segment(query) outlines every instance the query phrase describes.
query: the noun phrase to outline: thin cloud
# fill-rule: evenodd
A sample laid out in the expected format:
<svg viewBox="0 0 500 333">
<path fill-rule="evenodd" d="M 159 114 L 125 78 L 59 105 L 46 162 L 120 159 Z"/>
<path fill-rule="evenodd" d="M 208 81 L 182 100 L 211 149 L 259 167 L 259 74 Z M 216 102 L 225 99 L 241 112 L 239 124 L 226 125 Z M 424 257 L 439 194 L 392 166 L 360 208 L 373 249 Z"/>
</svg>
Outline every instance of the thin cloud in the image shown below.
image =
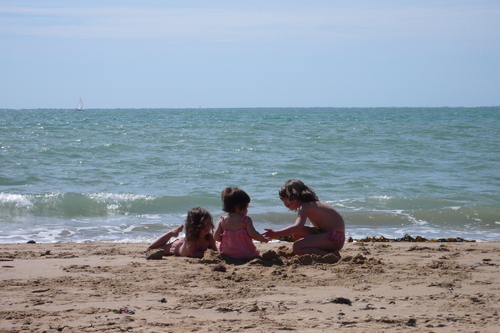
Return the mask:
<svg viewBox="0 0 500 333">
<path fill-rule="evenodd" d="M 201 41 L 268 41 L 294 39 L 318 41 L 360 38 L 400 38 L 427 37 L 434 38 L 499 36 L 500 26 L 499 20 L 500 6 L 453 6 L 449 7 L 417 5 L 409 6 L 341 6 L 329 5 L 325 7 L 310 6 L 285 8 L 267 7 L 244 9 L 212 8 L 182 8 L 118 6 L 68 7 L 56 7 L 48 8 L 0 5 L 0 34 L 64 38 L 145 39 L 179 39 Z"/>
</svg>

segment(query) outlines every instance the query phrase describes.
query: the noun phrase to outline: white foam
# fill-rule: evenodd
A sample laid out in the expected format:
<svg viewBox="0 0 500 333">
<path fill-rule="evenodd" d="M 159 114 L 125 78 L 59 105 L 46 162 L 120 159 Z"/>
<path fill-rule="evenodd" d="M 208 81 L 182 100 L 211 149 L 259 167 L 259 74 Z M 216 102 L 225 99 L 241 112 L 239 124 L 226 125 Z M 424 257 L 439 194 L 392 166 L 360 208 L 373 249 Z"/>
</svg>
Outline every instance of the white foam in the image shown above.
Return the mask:
<svg viewBox="0 0 500 333">
<path fill-rule="evenodd" d="M 385 195 L 380 195 L 382 196 L 368 196 L 367 199 L 373 199 L 382 201 L 386 201 L 392 199 L 393 199 L 393 197 Z"/>
<path fill-rule="evenodd" d="M 128 193 L 93 193 L 89 194 L 84 194 L 86 197 L 99 201 L 113 200 L 114 201 L 131 201 L 143 199 L 144 200 L 153 200 L 156 198 L 153 196 L 143 195 Z"/>
<path fill-rule="evenodd" d="M 20 208 L 27 208 L 33 206 L 33 203 L 32 203 L 27 195 L 15 194 L 11 194 L 0 192 L 0 203 L 13 204 Z"/>
<path fill-rule="evenodd" d="M 136 225 L 130 225 L 130 226 L 122 230 L 124 232 L 129 232 L 133 231 L 136 227 Z"/>
</svg>

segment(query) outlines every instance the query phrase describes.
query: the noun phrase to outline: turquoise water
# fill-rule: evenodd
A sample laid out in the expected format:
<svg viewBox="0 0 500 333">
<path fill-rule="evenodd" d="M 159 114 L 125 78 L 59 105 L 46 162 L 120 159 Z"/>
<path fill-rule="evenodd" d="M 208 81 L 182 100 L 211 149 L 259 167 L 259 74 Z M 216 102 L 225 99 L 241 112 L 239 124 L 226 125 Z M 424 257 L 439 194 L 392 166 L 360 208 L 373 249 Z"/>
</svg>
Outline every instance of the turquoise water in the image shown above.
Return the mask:
<svg viewBox="0 0 500 333">
<path fill-rule="evenodd" d="M 182 222 L 188 209 L 200 205 L 209 210 L 215 218 L 221 215 L 220 193 L 225 186 L 240 186 L 253 198 L 248 212 L 261 232 L 265 227 L 280 228 L 294 221 L 295 213 L 286 210 L 277 196 L 278 189 L 289 178 L 298 178 L 314 189 L 321 200 L 329 202 L 345 217 L 348 236 L 359 237 L 373 236 L 400 237 L 407 233 L 431 238 L 454 237 L 490 241 L 500 239 L 500 107 L 482 107 L 478 108 L 279 108 L 244 109 L 114 109 L 77 111 L 73 110 L 0 110 L 0 243 L 15 243 L 33 239 L 38 242 L 71 241 L 112 241 L 127 242 L 148 241 Z"/>
</svg>

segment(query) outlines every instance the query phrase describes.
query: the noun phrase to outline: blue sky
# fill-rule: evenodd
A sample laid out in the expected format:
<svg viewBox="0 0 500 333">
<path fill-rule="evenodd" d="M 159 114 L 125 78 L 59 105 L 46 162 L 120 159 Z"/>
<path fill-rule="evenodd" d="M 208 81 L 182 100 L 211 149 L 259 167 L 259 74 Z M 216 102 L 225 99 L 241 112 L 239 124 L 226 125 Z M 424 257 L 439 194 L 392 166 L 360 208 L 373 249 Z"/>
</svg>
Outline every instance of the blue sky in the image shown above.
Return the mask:
<svg viewBox="0 0 500 333">
<path fill-rule="evenodd" d="M 81 96 L 87 108 L 311 107 L 500 106 L 500 1 L 469 0 L 401 1 L 386 0 L 374 1 L 237 1 L 106 1 L 46 1 L 42 0 L 0 1 L 0 108 L 14 109 L 33 108 L 74 108 Z"/>
</svg>

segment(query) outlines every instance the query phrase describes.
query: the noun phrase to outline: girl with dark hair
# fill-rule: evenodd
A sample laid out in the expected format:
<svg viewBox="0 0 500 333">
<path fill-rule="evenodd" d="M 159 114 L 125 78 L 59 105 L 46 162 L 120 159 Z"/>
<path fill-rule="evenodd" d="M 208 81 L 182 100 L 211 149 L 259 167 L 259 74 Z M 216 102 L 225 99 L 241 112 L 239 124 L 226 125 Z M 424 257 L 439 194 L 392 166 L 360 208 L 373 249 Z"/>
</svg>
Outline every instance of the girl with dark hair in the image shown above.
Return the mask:
<svg viewBox="0 0 500 333">
<path fill-rule="evenodd" d="M 263 235 L 269 239 L 291 235 L 294 239 L 293 250 L 295 254 L 313 254 L 324 255 L 332 253 L 340 258 L 339 250 L 341 250 L 345 242 L 345 226 L 343 218 L 333 207 L 326 203 L 319 200 L 315 192 L 301 181 L 295 179 L 291 179 L 284 184 L 279 191 L 280 198 L 288 209 L 297 211 L 298 215 L 295 224 L 280 230 L 267 229 Z M 314 227 L 304 226 L 308 218 Z"/>
<path fill-rule="evenodd" d="M 219 247 L 219 251 L 223 254 L 236 259 L 250 260 L 256 257 L 260 254 L 256 247 L 253 243 L 252 239 L 263 242 L 269 241 L 254 229 L 253 223 L 251 218 L 247 216 L 249 204 L 251 200 L 247 193 L 239 188 L 227 187 L 222 191 L 221 198 L 223 205 L 223 210 L 229 214 L 225 216 L 221 216 L 214 233 L 214 237 L 216 241 L 220 242 Z"/>
<path fill-rule="evenodd" d="M 205 250 L 210 249 L 217 251 L 215 241 L 212 232 L 214 226 L 211 214 L 202 207 L 195 207 L 188 211 L 187 217 L 185 223 L 185 237 L 177 239 L 171 243 L 168 243 L 172 237 L 178 237 L 179 233 L 184 229 L 184 226 L 182 225 L 168 232 L 157 239 L 148 247 L 146 259 L 160 259 L 164 256 L 169 256 L 171 255 L 203 258 Z"/>
</svg>

